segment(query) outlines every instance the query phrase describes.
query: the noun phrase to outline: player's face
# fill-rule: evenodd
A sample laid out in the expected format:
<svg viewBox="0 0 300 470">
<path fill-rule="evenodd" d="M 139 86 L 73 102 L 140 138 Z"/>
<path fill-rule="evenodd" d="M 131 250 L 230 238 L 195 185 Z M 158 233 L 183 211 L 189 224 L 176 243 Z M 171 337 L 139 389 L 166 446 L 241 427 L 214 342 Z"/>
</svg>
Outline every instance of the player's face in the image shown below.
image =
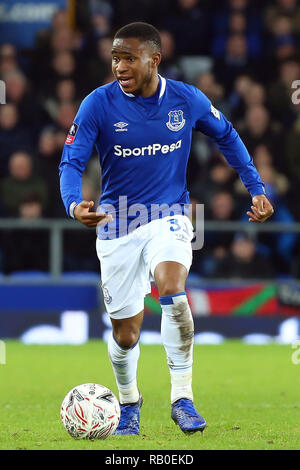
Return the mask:
<svg viewBox="0 0 300 470">
<path fill-rule="evenodd" d="M 139 39 L 133 38 L 127 39 L 115 39 L 113 43 L 112 52 L 112 70 L 115 77 L 120 84 L 124 92 L 138 95 L 147 96 L 147 90 L 151 89 L 151 84 L 157 72 L 157 68 L 161 58 L 160 53 L 154 52 L 150 45 L 146 42 L 141 42 Z"/>
</svg>

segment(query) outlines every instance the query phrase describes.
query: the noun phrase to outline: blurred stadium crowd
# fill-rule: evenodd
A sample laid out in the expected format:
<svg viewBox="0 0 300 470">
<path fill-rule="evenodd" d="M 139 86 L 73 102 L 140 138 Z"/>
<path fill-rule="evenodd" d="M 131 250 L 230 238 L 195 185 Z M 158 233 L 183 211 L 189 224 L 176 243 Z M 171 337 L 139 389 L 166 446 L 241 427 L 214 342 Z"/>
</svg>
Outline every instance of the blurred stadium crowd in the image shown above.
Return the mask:
<svg viewBox="0 0 300 470">
<path fill-rule="evenodd" d="M 0 107 L 0 217 L 18 217 L 28 219 L 66 217 L 59 193 L 58 166 L 65 139 L 81 100 L 93 89 L 113 80 L 111 69 L 111 47 L 113 34 L 121 26 L 132 21 L 141 20 L 154 24 L 160 30 L 163 46 L 163 61 L 159 72 L 167 78 L 193 83 L 206 94 L 234 125 L 250 152 L 266 186 L 267 195 L 276 208 L 272 221 L 287 222 L 299 221 L 300 211 L 298 192 L 300 181 L 300 105 L 292 102 L 292 83 L 300 78 L 300 6 L 297 0 L 252 1 L 246 0 L 203 1 L 199 0 L 112 0 L 78 2 L 75 25 L 71 25 L 66 11 L 58 10 L 53 17 L 51 29 L 38 32 L 33 50 L 21 50 L 8 43 L 0 44 L 0 79 L 6 83 L 7 104 Z M 207 277 L 261 278 L 282 275 L 299 277 L 299 239 L 295 233 L 261 234 L 255 241 L 243 234 L 215 232 L 205 237 L 205 249 L 194 253 L 193 271 Z M 192 201 L 205 204 L 205 219 L 217 221 L 247 220 L 246 211 L 252 201 L 234 172 L 224 161 L 215 144 L 204 135 L 195 133 L 188 171 L 188 184 Z M 7 273 L 20 269 L 48 269 L 48 234 L 42 231 L 25 232 L 3 231 L 1 235 L 0 271 Z M 94 231 L 76 232 L 65 233 L 64 246 L 65 257 L 64 270 L 99 270 L 94 248 Z M 100 172 L 95 154 L 89 162 L 83 181 L 83 198 L 97 200 L 100 194 Z"/>
</svg>

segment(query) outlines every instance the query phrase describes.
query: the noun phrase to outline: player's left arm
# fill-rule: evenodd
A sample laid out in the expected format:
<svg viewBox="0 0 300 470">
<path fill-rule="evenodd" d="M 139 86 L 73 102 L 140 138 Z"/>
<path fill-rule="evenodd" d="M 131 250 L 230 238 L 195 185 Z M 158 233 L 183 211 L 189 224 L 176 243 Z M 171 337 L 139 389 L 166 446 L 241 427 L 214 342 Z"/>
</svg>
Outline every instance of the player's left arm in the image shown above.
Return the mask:
<svg viewBox="0 0 300 470">
<path fill-rule="evenodd" d="M 192 86 L 194 94 L 193 98 L 190 102 L 194 128 L 202 132 L 210 137 L 214 140 L 225 157 L 229 165 L 237 171 L 243 183 L 251 195 L 252 199 L 252 204 L 251 209 L 247 213 L 250 222 L 263 222 L 269 218 L 274 212 L 272 205 L 265 195 L 265 187 L 255 166 L 252 159 L 240 137 L 232 125 L 219 110 L 214 107 L 206 96 L 199 90 Z"/>
</svg>

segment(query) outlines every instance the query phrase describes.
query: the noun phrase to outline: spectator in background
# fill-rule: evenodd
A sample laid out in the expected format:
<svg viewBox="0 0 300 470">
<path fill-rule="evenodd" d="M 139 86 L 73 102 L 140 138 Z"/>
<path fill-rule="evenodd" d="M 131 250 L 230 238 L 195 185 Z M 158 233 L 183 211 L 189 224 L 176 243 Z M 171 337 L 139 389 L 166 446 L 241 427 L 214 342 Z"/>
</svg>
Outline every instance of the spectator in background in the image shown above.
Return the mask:
<svg viewBox="0 0 300 470">
<path fill-rule="evenodd" d="M 247 44 L 247 49 L 250 57 L 257 58 L 261 56 L 263 52 L 262 41 L 261 42 L 260 32 L 256 31 L 250 31 L 247 22 L 247 18 L 245 14 L 239 11 L 234 11 L 228 18 L 228 24 L 226 30 L 226 32 L 220 33 L 214 37 L 212 48 L 212 53 L 214 57 L 221 57 L 225 54 L 226 44 L 227 40 L 230 35 L 238 34 L 245 35 L 246 40 Z"/>
<path fill-rule="evenodd" d="M 265 11 L 265 24 L 269 31 L 272 31 L 274 25 L 279 17 L 284 17 L 290 20 L 291 24 L 291 30 L 294 35 L 294 33 L 299 34 L 300 32 L 300 8 L 298 0 L 277 0 L 276 3 L 274 2 L 267 7 Z"/>
<path fill-rule="evenodd" d="M 65 30 L 69 28 L 68 14 L 66 10 L 59 9 L 53 14 L 51 24 L 51 28 L 44 30 L 39 31 L 36 36 L 35 50 L 40 50 L 44 52 L 49 53 L 51 49 L 51 43 L 53 32 L 57 32 L 61 30 Z"/>
<path fill-rule="evenodd" d="M 78 45 L 76 35 L 70 28 L 68 21 L 68 16 L 66 11 L 62 10 L 58 10 L 53 16 L 52 27 L 46 31 L 42 31 L 37 35 L 35 49 L 34 47 L 30 73 L 30 78 L 37 89 L 42 81 L 48 78 L 49 72 L 49 65 L 57 54 L 65 52 L 74 52 Z"/>
<path fill-rule="evenodd" d="M 57 129 L 57 131 L 62 131 L 65 135 L 65 139 L 67 134 L 67 133 L 71 126 L 73 122 L 75 115 L 76 115 L 77 107 L 75 104 L 71 103 L 61 103 L 59 106 L 56 118 L 54 123 Z"/>
<path fill-rule="evenodd" d="M 230 118 L 230 112 L 229 107 L 225 98 L 224 88 L 216 79 L 215 75 L 211 72 L 204 72 L 198 76 L 196 80 L 196 84 L 197 88 L 201 90 L 211 101 L 215 107 L 225 114 L 228 119 Z"/>
<path fill-rule="evenodd" d="M 279 16 L 275 18 L 270 30 L 271 35 L 269 47 L 271 52 L 275 50 L 280 46 L 286 44 L 290 44 L 294 45 L 295 41 L 292 31 L 292 24 L 291 19 L 285 16 Z"/>
<path fill-rule="evenodd" d="M 234 121 L 242 119 L 244 117 L 245 109 L 245 98 L 249 91 L 253 83 L 253 80 L 250 75 L 244 74 L 240 74 L 236 79 L 232 90 L 228 97 L 228 103 L 232 119 Z"/>
<path fill-rule="evenodd" d="M 273 157 L 271 152 L 269 148 L 264 144 L 260 144 L 254 149 L 253 154 L 253 158 L 255 166 L 263 173 L 266 179 L 265 184 L 268 185 L 268 193 L 271 198 L 275 202 L 276 197 L 284 198 L 287 193 L 289 189 L 289 181 L 286 175 L 277 171 L 273 163 Z M 236 195 L 240 198 L 244 198 L 245 204 L 247 204 L 248 194 L 247 190 L 244 191 L 242 182 L 238 179 L 234 182 L 234 190 Z"/>
<path fill-rule="evenodd" d="M 245 234 L 237 234 L 235 237 L 231 245 L 230 251 L 221 259 L 217 261 L 215 269 L 212 275 L 217 278 L 240 280 L 241 279 L 269 279 L 274 277 L 274 271 L 270 261 L 267 257 L 257 252 L 257 247 L 254 241 Z"/>
<path fill-rule="evenodd" d="M 198 0 L 177 0 L 175 6 L 161 21 L 161 29 L 165 29 L 173 35 L 176 47 L 176 53 L 179 55 L 208 55 L 210 51 L 210 27 L 208 15 L 204 8 L 200 8 L 198 4 Z"/>
<path fill-rule="evenodd" d="M 42 77 L 42 80 L 39 84 L 39 88 L 40 95 L 44 98 L 55 95 L 55 91 L 58 83 L 62 80 L 70 80 L 75 81 L 77 87 L 82 93 L 82 84 L 83 80 L 79 81 L 78 72 L 75 59 L 72 53 L 66 51 L 55 54 L 48 68 L 45 72 L 45 76 Z"/>
<path fill-rule="evenodd" d="M 18 214 L 20 204 L 23 199 L 29 194 L 35 193 L 40 199 L 43 208 L 45 208 L 47 203 L 47 190 L 46 185 L 43 179 L 33 173 L 33 162 L 31 157 L 28 153 L 22 152 L 16 152 L 9 158 L 9 175 L 2 179 L 0 187 L 1 197 L 4 210 L 7 217 L 16 217 Z"/>
<path fill-rule="evenodd" d="M 260 34 L 262 30 L 263 24 L 263 20 L 260 7 L 259 9 L 254 1 L 248 0 L 226 0 L 223 4 L 219 5 L 220 2 L 218 2 L 215 14 L 213 20 L 213 28 L 215 37 L 219 34 L 224 34 L 228 30 L 228 26 L 230 21 L 230 17 L 234 14 L 242 14 L 246 19 L 247 26 L 247 30 L 252 33 L 256 33 Z"/>
<path fill-rule="evenodd" d="M 285 201 L 285 197 L 289 188 L 289 182 L 286 176 L 277 172 L 271 162 L 271 156 L 266 148 L 261 147 L 256 150 L 255 160 L 258 164 L 257 169 L 261 177 L 265 184 L 266 195 L 275 207 L 275 211 L 272 220 L 273 222 L 288 223 L 294 223 L 295 219 Z M 294 233 L 290 232 L 283 233 L 262 233 L 258 235 L 259 249 L 261 253 L 271 257 L 278 272 L 283 273 L 289 273 L 291 263 L 295 250 L 298 236 Z M 247 215 L 244 211 L 241 220 L 245 221 L 249 220 Z"/>
<path fill-rule="evenodd" d="M 81 49 L 84 56 L 88 61 L 94 58 L 97 54 L 97 47 L 96 45 L 100 39 L 107 37 L 111 34 L 112 25 L 111 24 L 113 14 L 116 9 L 116 5 L 114 5 L 114 9 L 108 2 L 93 0 L 88 1 L 77 5 L 78 14 L 77 15 L 77 23 L 80 22 L 78 26 L 85 30 L 82 40 L 82 47 Z M 88 16 L 86 14 L 88 7 L 90 11 Z M 81 26 L 82 22 L 86 24 Z M 90 3 L 87 7 L 86 3 Z"/>
<path fill-rule="evenodd" d="M 109 76 L 110 78 L 112 73 L 111 66 L 111 59 L 112 39 L 109 37 L 104 37 L 97 40 L 97 46 L 94 57 L 89 60 L 87 66 L 87 70 L 88 94 L 94 89 L 104 84 L 105 80 L 106 82 Z"/>
<path fill-rule="evenodd" d="M 0 76 L 2 80 L 3 76 L 3 75 L 9 72 L 15 71 L 19 70 L 19 66 L 17 56 L 17 52 L 15 47 L 11 44 L 4 44 L 0 46 Z"/>
<path fill-rule="evenodd" d="M 246 109 L 257 105 L 265 106 L 266 102 L 266 93 L 265 89 L 261 84 L 256 82 L 252 82 L 247 93 L 244 96 L 244 100 Z"/>
<path fill-rule="evenodd" d="M 289 170 L 289 174 L 291 178 L 295 180 L 297 187 L 297 194 L 298 190 L 300 181 L 300 104 L 297 105 L 298 111 L 298 116 L 289 132 L 287 133 L 285 145 L 285 153 Z M 300 209 L 299 211 L 299 218 L 300 216 Z"/>
<path fill-rule="evenodd" d="M 270 109 L 275 118 L 281 121 L 286 129 L 290 129 L 296 117 L 296 108 L 292 101 L 292 94 L 294 90 L 292 88 L 292 83 L 300 78 L 300 61 L 293 59 L 288 59 L 280 64 L 279 69 L 279 77 L 271 85 L 269 91 L 268 98 Z"/>
<path fill-rule="evenodd" d="M 259 106 L 265 107 L 267 99 L 266 94 L 265 88 L 260 83 L 250 80 L 246 91 L 242 95 L 238 97 L 239 101 L 237 101 L 237 105 L 233 111 L 234 120 L 236 120 L 236 127 L 242 129 L 243 127 L 243 119 L 248 110 L 252 107 Z"/>
<path fill-rule="evenodd" d="M 173 35 L 169 31 L 161 30 L 160 34 L 162 45 L 162 61 L 159 67 L 159 71 L 161 75 L 167 78 L 175 80 L 182 80 L 183 77 L 180 68 L 177 63 L 177 59 L 175 53 L 175 43 Z"/>
<path fill-rule="evenodd" d="M 4 270 L 6 274 L 16 271 L 30 270 L 47 271 L 48 267 L 49 235 L 47 231 L 35 229 L 27 230 L 24 229 L 16 231 L 10 230 L 3 233 L 4 260 Z M 32 221 L 41 218 L 43 213 L 43 204 L 38 193 L 27 193 L 19 202 L 17 215 L 23 220 Z"/>
<path fill-rule="evenodd" d="M 240 130 L 240 135 L 250 153 L 253 154 L 254 149 L 261 144 L 266 145 L 271 150 L 276 168 L 284 172 L 286 171 L 286 166 L 282 157 L 283 155 L 283 136 L 281 130 L 280 125 L 271 121 L 270 114 L 264 106 L 260 105 L 253 105 L 246 111 L 245 122 L 245 126 L 243 130 Z"/>
<path fill-rule="evenodd" d="M 48 200 L 49 201 L 46 209 L 44 212 L 47 217 L 64 217 L 64 209 L 62 205 L 58 190 L 59 184 L 59 178 L 57 168 L 59 164 L 61 155 L 61 148 L 58 147 L 55 129 L 52 126 L 44 129 L 39 138 L 38 151 L 36 158 L 36 168 L 37 174 L 43 178 L 47 186 Z"/>
<path fill-rule="evenodd" d="M 224 86 L 227 92 L 231 92 L 233 87 L 234 82 L 239 75 L 244 75 L 254 70 L 253 65 L 249 58 L 248 48 L 245 35 L 241 34 L 233 34 L 228 37 L 224 57 L 216 59 L 214 66 L 214 72 L 218 81 L 220 81 Z"/>
<path fill-rule="evenodd" d="M 209 207 L 215 194 L 223 191 L 228 192 L 232 191 L 233 182 L 236 177 L 234 170 L 227 164 L 220 159 L 212 162 L 207 175 L 202 175 L 202 179 L 199 174 L 199 179 L 195 181 L 195 184 L 191 188 L 191 193 L 194 198 L 198 200 L 202 203 Z M 211 206 L 214 208 L 215 206 Z"/>
<path fill-rule="evenodd" d="M 21 125 L 26 127 L 27 131 L 31 134 L 33 139 L 37 137 L 40 127 L 46 124 L 49 120 L 48 115 L 43 111 L 41 106 L 35 98 L 30 88 L 30 85 L 25 75 L 17 70 L 15 71 L 8 72 L 3 76 L 6 86 L 6 96 L 7 102 L 15 105 L 18 109 Z"/>
<path fill-rule="evenodd" d="M 9 157 L 12 153 L 21 148 L 31 151 L 32 147 L 32 142 L 30 133 L 26 127 L 20 125 L 20 119 L 17 107 L 13 104 L 8 104 L 4 105 L 0 105 L 0 178 L 6 175 L 8 171 L 8 163 Z"/>
<path fill-rule="evenodd" d="M 76 88 L 76 84 L 73 80 L 67 79 L 63 79 L 58 81 L 56 87 L 54 95 L 46 97 L 43 101 L 43 106 L 45 110 L 52 119 L 52 121 L 55 120 L 59 112 L 59 109 L 62 104 L 74 104 L 78 106 L 77 92 Z"/>
<path fill-rule="evenodd" d="M 234 236 L 234 233 L 217 231 L 210 231 L 205 234 L 204 249 L 200 250 L 194 252 L 193 270 L 206 277 L 212 276 L 215 271 L 218 260 L 219 260 L 225 257 L 228 251 Z M 220 191 L 214 194 L 211 198 L 209 205 L 205 205 L 205 216 L 206 220 L 215 222 L 232 221 L 237 219 L 237 214 L 235 206 L 235 202 L 230 192 Z"/>
</svg>

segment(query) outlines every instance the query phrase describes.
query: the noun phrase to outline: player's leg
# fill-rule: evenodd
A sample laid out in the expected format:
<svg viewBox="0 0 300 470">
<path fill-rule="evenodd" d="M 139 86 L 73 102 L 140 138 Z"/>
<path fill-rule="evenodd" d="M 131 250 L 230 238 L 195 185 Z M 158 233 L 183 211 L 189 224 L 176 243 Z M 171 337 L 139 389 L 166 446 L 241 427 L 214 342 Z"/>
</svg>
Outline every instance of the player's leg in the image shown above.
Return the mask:
<svg viewBox="0 0 300 470">
<path fill-rule="evenodd" d="M 139 434 L 140 428 L 140 409 L 142 405 L 142 399 L 137 384 L 137 369 L 140 352 L 139 343 L 140 328 L 143 320 L 143 310 L 140 313 L 130 318 L 118 319 L 111 319 L 113 330 L 108 342 L 108 350 L 109 356 L 113 369 L 119 393 L 120 406 L 121 410 L 121 418 L 118 427 L 114 433 L 118 435 L 132 435 Z"/>
<path fill-rule="evenodd" d="M 162 311 L 162 318 L 161 329 L 162 339 L 166 352 L 171 378 L 171 404 L 181 398 L 188 398 L 193 400 L 192 385 L 193 342 L 194 338 L 194 327 L 192 314 L 190 309 L 185 291 L 185 284 L 188 272 L 185 266 L 179 263 L 166 261 L 158 264 L 155 269 L 154 274 L 155 281 L 159 292 Z"/>
<path fill-rule="evenodd" d="M 155 281 L 158 288 L 162 310 L 162 324 L 161 329 L 162 339 L 166 352 L 171 378 L 171 399 L 172 409 L 171 416 L 175 423 L 179 425 L 182 431 L 189 433 L 204 430 L 206 423 L 196 410 L 193 403 L 192 380 L 193 349 L 194 337 L 194 322 L 185 291 L 185 284 L 188 272 L 186 266 L 177 262 L 166 261 L 158 264 L 155 269 L 154 274 Z"/>
<path fill-rule="evenodd" d="M 101 241 L 97 240 L 97 252 L 101 266 L 101 275 L 103 295 L 106 308 L 111 320 L 113 329 L 108 342 L 108 352 L 115 376 L 119 394 L 121 410 L 121 419 L 115 434 L 139 434 L 140 410 L 142 401 L 140 397 L 136 379 L 139 354 L 139 339 L 140 327 L 143 319 L 144 297 L 149 292 L 150 284 L 144 282 L 144 264 L 141 260 L 141 254 L 145 240 L 129 235 L 118 239 Z"/>
<path fill-rule="evenodd" d="M 140 352 L 139 343 L 140 328 L 143 320 L 143 310 L 140 313 L 130 318 L 118 319 L 111 319 L 113 330 L 108 342 L 108 350 L 109 356 L 113 369 L 119 393 L 120 403 L 122 404 L 135 403 L 139 401 L 139 392 L 137 384 L 137 369 L 139 356 Z"/>
</svg>

